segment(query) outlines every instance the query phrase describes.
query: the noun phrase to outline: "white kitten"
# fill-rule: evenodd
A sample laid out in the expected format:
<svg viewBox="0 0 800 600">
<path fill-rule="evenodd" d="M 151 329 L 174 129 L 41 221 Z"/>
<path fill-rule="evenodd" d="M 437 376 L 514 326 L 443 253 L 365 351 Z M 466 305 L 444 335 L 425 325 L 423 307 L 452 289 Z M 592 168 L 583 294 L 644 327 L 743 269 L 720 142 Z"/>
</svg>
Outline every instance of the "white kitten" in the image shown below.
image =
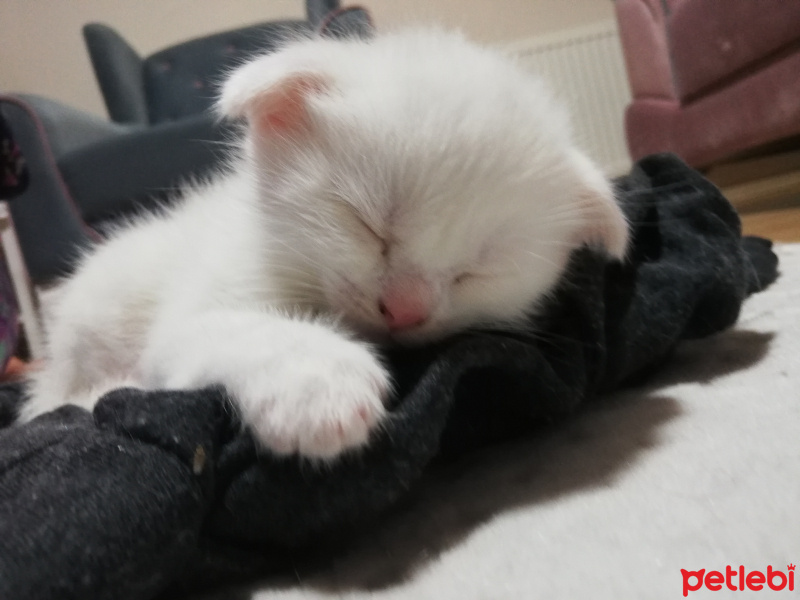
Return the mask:
<svg viewBox="0 0 800 600">
<path fill-rule="evenodd" d="M 89 256 L 63 288 L 50 331 L 48 363 L 34 378 L 24 419 L 69 402 L 91 408 L 101 392 L 126 383 L 148 388 L 190 388 L 224 383 L 256 437 L 275 452 L 328 457 L 366 442 L 370 431 L 382 418 L 390 381 L 372 346 L 356 338 L 420 342 L 474 325 L 489 323 L 520 324 L 561 275 L 571 250 L 585 243 L 600 245 L 617 257 L 624 255 L 627 226 L 602 173 L 573 145 L 567 118 L 540 83 L 504 57 L 442 31 L 424 30 L 384 35 L 368 41 L 303 40 L 240 67 L 224 85 L 218 107 L 225 116 L 247 121 L 241 156 L 212 184 L 186 191 L 182 202 L 166 214 L 147 218 L 123 230 Z"/>
</svg>

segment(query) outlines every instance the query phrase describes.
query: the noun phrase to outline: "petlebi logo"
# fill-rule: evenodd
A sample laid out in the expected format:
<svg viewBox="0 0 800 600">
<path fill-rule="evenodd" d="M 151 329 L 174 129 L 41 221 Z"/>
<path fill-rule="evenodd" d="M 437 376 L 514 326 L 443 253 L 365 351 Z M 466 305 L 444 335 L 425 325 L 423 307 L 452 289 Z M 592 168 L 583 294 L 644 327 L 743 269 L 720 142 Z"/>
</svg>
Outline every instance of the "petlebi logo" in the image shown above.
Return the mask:
<svg viewBox="0 0 800 600">
<path fill-rule="evenodd" d="M 754 570 L 748 572 L 742 564 L 736 569 L 729 565 L 723 571 L 701 569 L 696 571 L 681 570 L 683 585 L 683 596 L 687 597 L 689 592 L 698 591 L 703 587 L 712 591 L 718 591 L 726 588 L 732 591 L 743 591 L 747 590 L 756 591 L 766 590 L 779 591 L 786 589 L 793 592 L 795 588 L 795 564 L 787 564 L 785 572 L 770 565 L 764 571 Z"/>
</svg>

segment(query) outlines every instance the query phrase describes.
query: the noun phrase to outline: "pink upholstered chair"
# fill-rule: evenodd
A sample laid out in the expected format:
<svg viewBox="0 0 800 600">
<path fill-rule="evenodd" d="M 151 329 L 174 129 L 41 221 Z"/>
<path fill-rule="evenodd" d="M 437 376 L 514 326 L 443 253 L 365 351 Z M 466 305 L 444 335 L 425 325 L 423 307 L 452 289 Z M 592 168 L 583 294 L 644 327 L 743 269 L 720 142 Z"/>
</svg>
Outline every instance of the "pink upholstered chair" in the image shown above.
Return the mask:
<svg viewBox="0 0 800 600">
<path fill-rule="evenodd" d="M 800 135 L 800 0 L 616 0 L 616 11 L 633 99 L 626 112 L 626 133 L 630 154 L 634 160 L 652 152 L 669 151 L 677 153 L 693 166 L 703 167 L 735 154 L 782 139 Z"/>
</svg>

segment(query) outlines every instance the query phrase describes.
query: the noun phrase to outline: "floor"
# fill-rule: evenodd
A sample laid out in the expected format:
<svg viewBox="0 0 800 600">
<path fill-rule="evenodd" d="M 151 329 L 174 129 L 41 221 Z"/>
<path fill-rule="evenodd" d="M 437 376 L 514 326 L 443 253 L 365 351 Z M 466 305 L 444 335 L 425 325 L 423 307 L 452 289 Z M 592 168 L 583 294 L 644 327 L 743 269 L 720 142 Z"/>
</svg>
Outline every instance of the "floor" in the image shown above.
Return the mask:
<svg viewBox="0 0 800 600">
<path fill-rule="evenodd" d="M 776 242 L 800 242 L 800 207 L 747 213 L 741 215 L 744 233 L 750 235 L 757 235 L 771 239 Z"/>
<path fill-rule="evenodd" d="M 792 146 L 781 151 L 722 163 L 705 170 L 706 176 L 719 187 L 740 213 L 745 234 L 758 235 L 779 242 L 800 242 L 800 150 Z"/>
</svg>

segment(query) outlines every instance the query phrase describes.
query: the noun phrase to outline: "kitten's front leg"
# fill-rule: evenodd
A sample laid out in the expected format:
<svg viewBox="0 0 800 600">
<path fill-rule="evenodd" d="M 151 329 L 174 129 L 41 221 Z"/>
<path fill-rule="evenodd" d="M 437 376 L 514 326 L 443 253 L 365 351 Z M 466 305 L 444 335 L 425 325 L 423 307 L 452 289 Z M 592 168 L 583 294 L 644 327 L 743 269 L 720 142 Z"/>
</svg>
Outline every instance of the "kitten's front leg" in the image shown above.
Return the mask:
<svg viewBox="0 0 800 600">
<path fill-rule="evenodd" d="M 238 405 L 242 418 L 260 442 L 278 454 L 298 453 L 308 456 L 326 458 L 366 443 L 370 433 L 385 415 L 384 401 L 390 389 L 388 374 L 367 345 L 352 340 L 324 323 L 305 321 L 257 311 L 216 310 L 162 320 L 154 329 L 142 361 L 141 370 L 148 387 L 193 388 L 219 383 L 224 385 Z"/>
</svg>

